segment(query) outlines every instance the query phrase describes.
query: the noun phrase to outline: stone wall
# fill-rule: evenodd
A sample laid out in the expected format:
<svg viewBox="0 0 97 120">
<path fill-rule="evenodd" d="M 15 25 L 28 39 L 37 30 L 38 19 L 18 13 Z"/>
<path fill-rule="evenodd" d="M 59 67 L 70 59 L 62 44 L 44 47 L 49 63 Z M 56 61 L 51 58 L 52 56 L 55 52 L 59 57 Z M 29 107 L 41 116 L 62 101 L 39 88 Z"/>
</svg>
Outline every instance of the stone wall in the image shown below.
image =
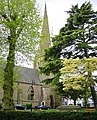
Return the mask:
<svg viewBox="0 0 97 120">
<path fill-rule="evenodd" d="M 39 105 L 41 105 L 43 102 L 45 106 L 46 105 L 52 107 L 52 108 L 55 107 L 56 102 L 57 100 L 59 105 L 61 103 L 60 101 L 60 97 L 55 94 L 52 89 L 52 88 L 47 87 L 49 86 L 44 86 L 40 84 L 35 84 L 33 85 L 34 91 L 34 96 L 32 101 L 32 105 L 34 106 Z M 14 93 L 13 97 L 15 105 L 16 104 L 31 104 L 31 99 L 28 99 L 29 92 L 28 90 L 31 85 L 32 84 L 26 83 L 25 83 L 19 82 L 21 83 L 16 83 L 14 87 Z M 3 92 L 2 88 L 1 90 L 0 88 L 0 103 L 2 102 Z"/>
</svg>

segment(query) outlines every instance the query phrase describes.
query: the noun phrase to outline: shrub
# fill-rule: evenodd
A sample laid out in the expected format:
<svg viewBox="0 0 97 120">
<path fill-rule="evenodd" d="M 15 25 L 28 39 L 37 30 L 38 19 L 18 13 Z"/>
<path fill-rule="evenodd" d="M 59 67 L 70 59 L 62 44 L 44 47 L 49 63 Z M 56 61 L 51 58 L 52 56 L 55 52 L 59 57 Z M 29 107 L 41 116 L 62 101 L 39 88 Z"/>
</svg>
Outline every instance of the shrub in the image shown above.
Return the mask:
<svg viewBox="0 0 97 120">
<path fill-rule="evenodd" d="M 31 104 L 24 104 L 23 106 L 27 107 L 27 109 L 31 109 L 32 105 L 31 107 Z"/>
<path fill-rule="evenodd" d="M 12 111 L 10 112 L 0 111 L 0 120 L 97 120 L 97 112 L 49 112 L 43 111 L 45 112 L 38 112 L 40 111 L 36 112 L 31 112 L 33 113 L 29 112 L 21 111 L 22 112 L 18 111 Z"/>
</svg>

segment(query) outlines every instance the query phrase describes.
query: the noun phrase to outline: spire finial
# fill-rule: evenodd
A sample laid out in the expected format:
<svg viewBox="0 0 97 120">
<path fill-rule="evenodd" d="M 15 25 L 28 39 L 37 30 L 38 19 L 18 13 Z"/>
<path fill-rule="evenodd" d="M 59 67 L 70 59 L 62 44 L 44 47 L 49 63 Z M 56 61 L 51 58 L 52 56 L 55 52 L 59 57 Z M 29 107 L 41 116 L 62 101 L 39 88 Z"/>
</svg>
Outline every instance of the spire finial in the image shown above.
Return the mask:
<svg viewBox="0 0 97 120">
<path fill-rule="evenodd" d="M 46 4 L 46 0 L 45 1 L 45 6 Z"/>
</svg>

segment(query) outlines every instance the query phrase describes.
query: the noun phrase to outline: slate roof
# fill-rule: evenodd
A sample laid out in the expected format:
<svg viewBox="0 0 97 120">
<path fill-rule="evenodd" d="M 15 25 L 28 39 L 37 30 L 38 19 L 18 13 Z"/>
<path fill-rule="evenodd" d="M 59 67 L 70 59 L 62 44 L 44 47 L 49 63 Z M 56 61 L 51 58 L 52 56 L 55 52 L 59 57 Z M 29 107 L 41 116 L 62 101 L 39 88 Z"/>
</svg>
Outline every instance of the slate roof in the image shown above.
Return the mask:
<svg viewBox="0 0 97 120">
<path fill-rule="evenodd" d="M 38 70 L 36 69 L 26 68 L 28 67 L 15 66 L 14 72 L 16 76 L 17 76 L 19 77 L 15 79 L 18 79 L 15 81 L 19 80 L 17 81 L 27 83 L 32 83 L 33 80 L 33 84 L 40 84 L 40 80 L 38 72 Z M 2 68 L 2 73 L 3 75 L 3 71 L 5 67 L 5 65 L 0 65 L 0 68 Z M 1 72 L 1 71 L 0 70 L 0 72 Z"/>
<path fill-rule="evenodd" d="M 38 70 L 37 69 L 33 69 L 24 67 L 16 67 L 17 74 L 19 74 L 19 76 L 20 76 L 18 81 L 20 82 L 31 83 L 32 83 L 33 80 L 33 84 L 40 84 L 40 78 L 39 80 Z"/>
</svg>

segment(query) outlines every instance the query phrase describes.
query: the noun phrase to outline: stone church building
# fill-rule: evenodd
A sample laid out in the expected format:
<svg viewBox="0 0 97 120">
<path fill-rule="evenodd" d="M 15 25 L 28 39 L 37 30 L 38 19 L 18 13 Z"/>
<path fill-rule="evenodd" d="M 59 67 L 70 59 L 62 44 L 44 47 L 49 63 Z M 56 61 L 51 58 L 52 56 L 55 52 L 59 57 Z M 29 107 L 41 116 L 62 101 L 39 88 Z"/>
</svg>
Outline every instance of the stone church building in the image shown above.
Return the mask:
<svg viewBox="0 0 97 120">
<path fill-rule="evenodd" d="M 53 88 L 50 87 L 41 83 L 42 80 L 47 77 L 52 77 L 50 76 L 40 75 L 39 72 L 39 67 L 43 65 L 43 59 L 44 49 L 49 48 L 51 45 L 49 29 L 49 26 L 47 12 L 46 3 L 45 5 L 43 21 L 42 31 L 41 34 L 41 38 L 38 51 L 35 57 L 34 66 L 34 68 L 30 69 L 32 68 L 20 67 L 16 67 L 15 70 L 19 76 L 18 81 L 17 80 L 14 86 L 14 97 L 13 97 L 15 104 L 30 104 L 31 102 L 31 97 L 30 92 L 31 86 L 33 86 L 34 92 L 33 100 L 32 101 L 32 105 L 34 106 L 44 104 L 53 108 L 54 108 L 60 104 L 61 104 L 61 100 L 59 96 L 54 92 Z M 3 92 L 2 88 L 0 86 L 0 100 L 2 103 Z"/>
<path fill-rule="evenodd" d="M 31 102 L 31 100 L 30 91 L 31 93 L 30 88 L 32 85 L 34 90 L 34 95 L 32 101 L 32 105 L 34 106 L 44 104 L 53 108 L 54 107 L 55 107 L 57 103 L 58 105 L 58 96 L 54 93 L 53 89 L 47 86 L 42 84 L 39 77 L 38 70 L 36 69 L 32 69 L 23 67 L 19 67 L 19 69 L 17 66 L 17 70 L 19 73 L 20 78 L 16 84 L 14 88 L 14 100 L 16 104 L 30 104 Z"/>
</svg>

